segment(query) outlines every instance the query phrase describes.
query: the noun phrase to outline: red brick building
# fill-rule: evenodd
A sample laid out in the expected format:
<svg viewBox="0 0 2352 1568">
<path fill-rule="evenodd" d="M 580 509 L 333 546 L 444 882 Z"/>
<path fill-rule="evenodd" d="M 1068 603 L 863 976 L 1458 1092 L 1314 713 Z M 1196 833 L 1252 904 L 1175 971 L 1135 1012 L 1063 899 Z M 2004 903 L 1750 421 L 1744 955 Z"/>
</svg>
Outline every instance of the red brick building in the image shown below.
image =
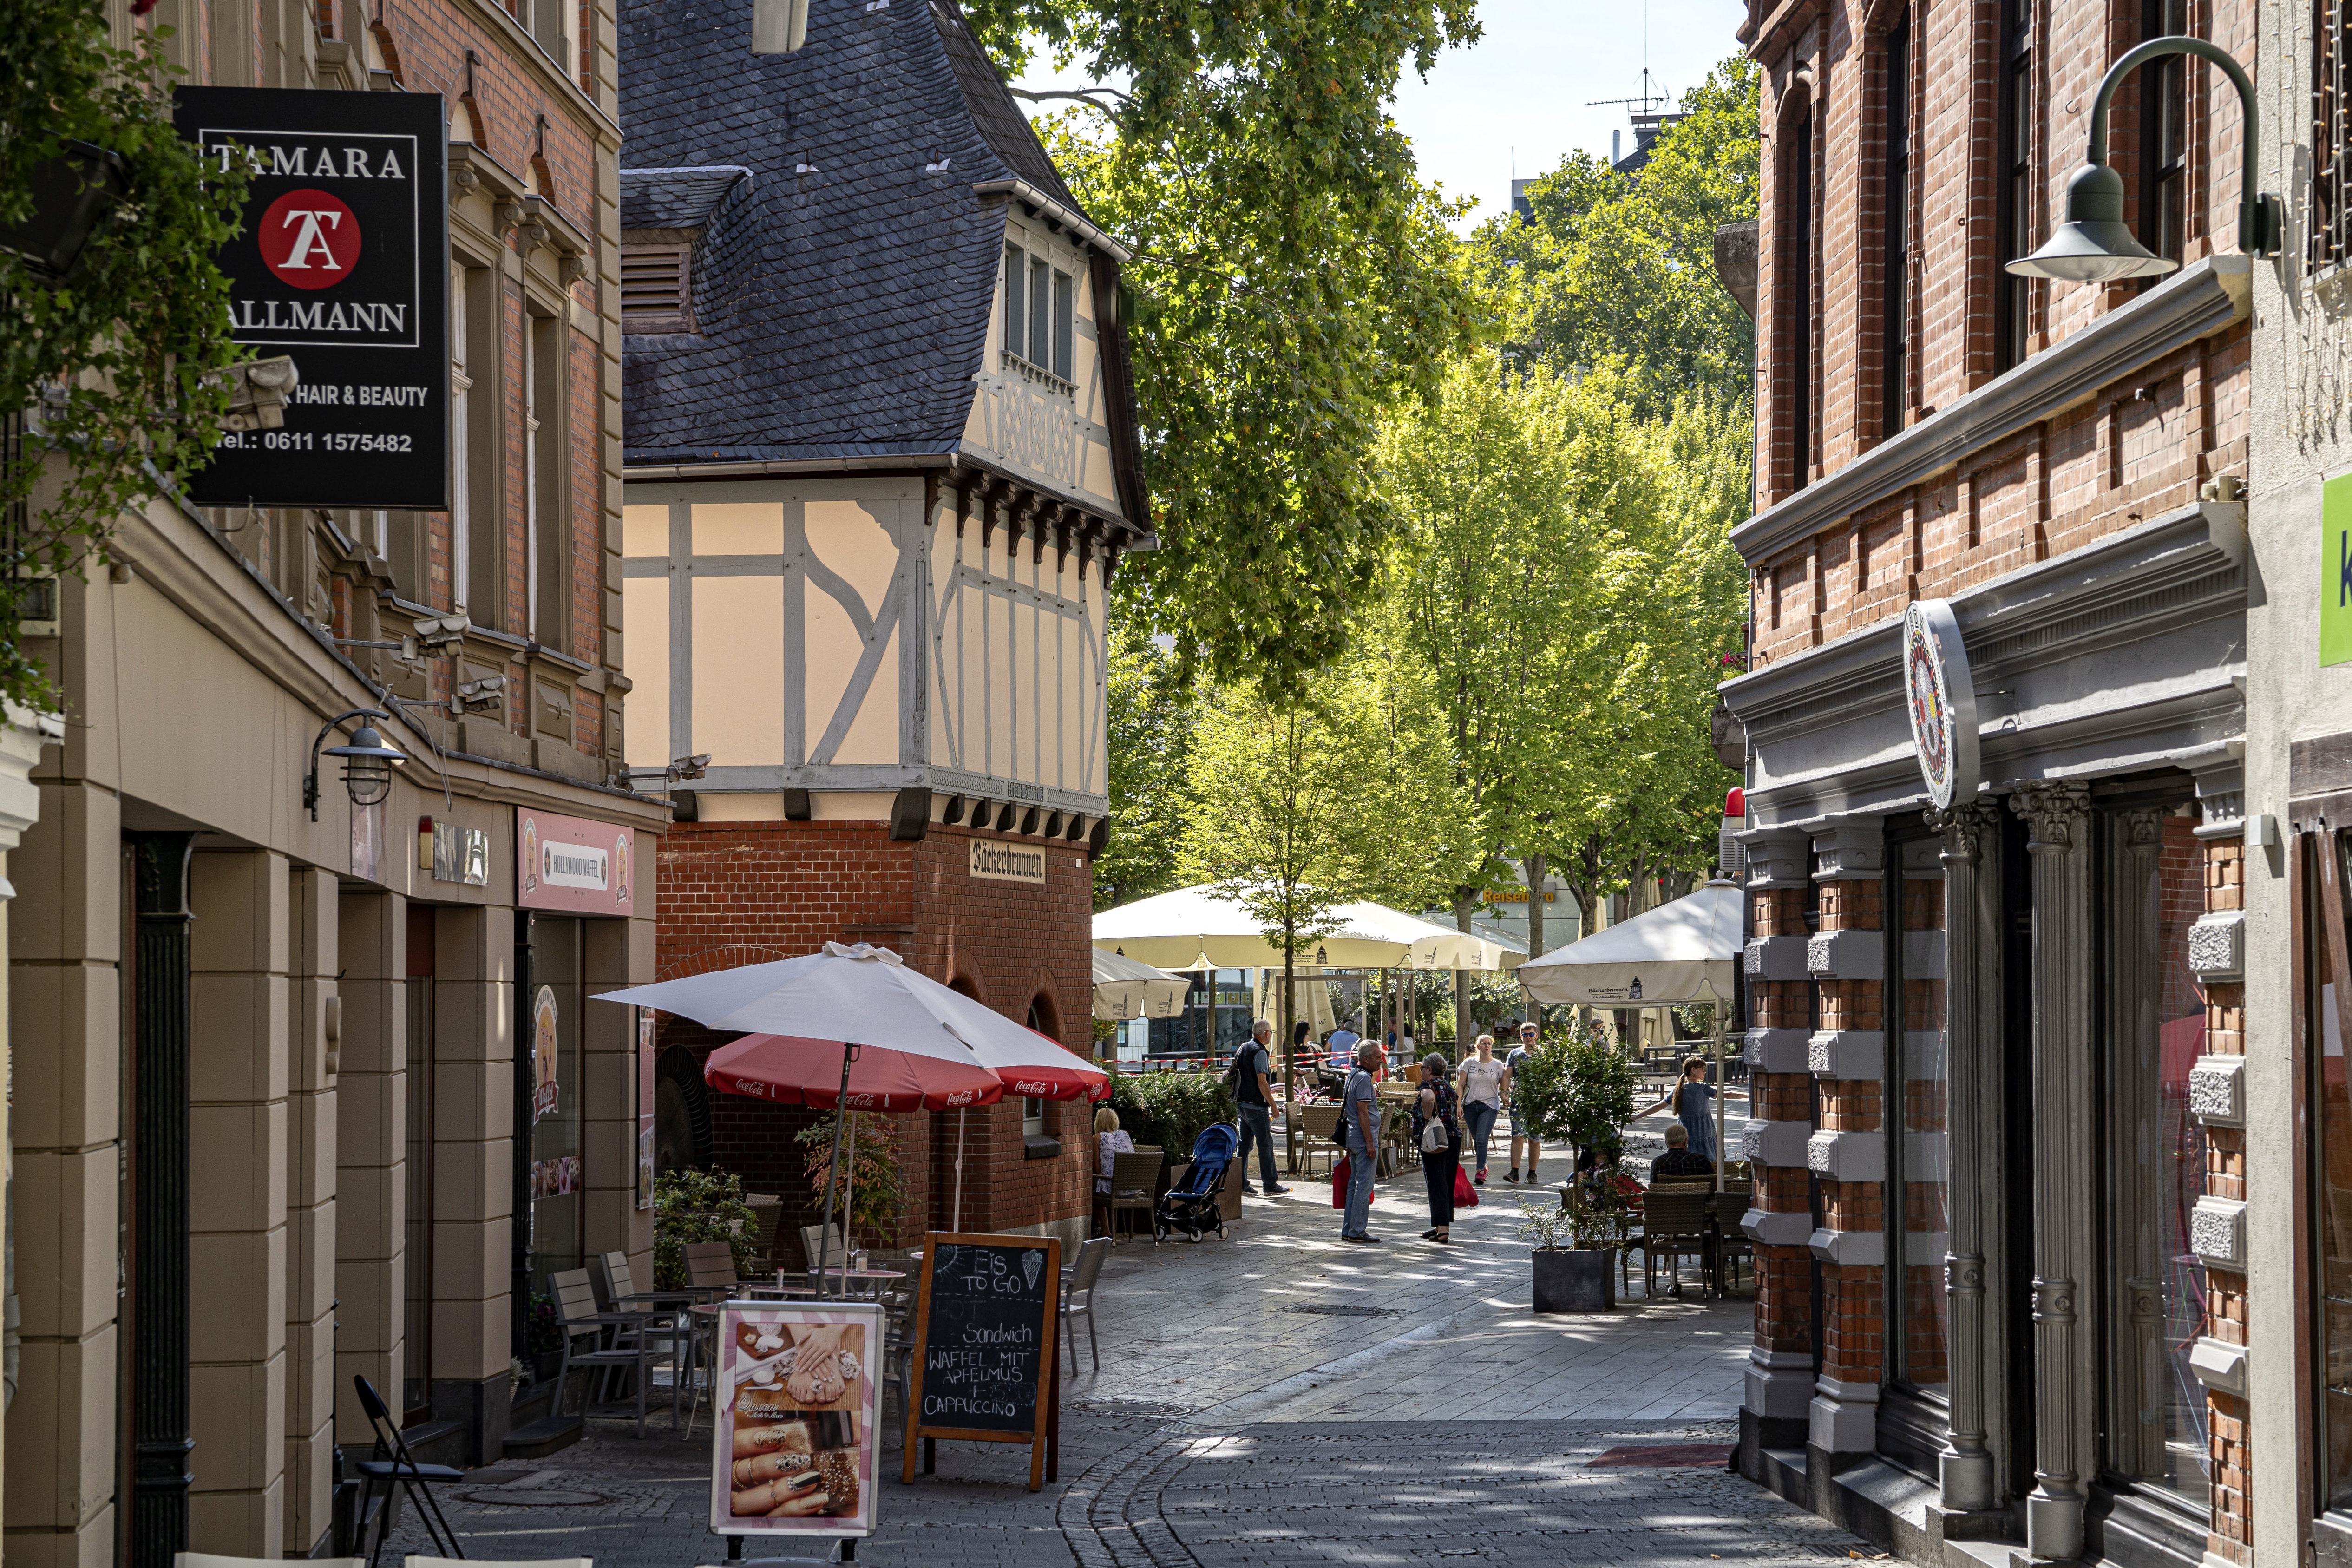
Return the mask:
<svg viewBox="0 0 2352 1568">
<path fill-rule="evenodd" d="M 1081 1055 L 1091 1055 L 1090 863 L 1106 833 L 1106 595 L 1121 552 L 1150 542 L 1116 289 L 1122 248 L 1087 219 L 954 7 L 815 8 L 806 40 L 780 54 L 638 4 L 622 12 L 631 70 L 621 184 L 627 402 L 623 587 L 633 621 L 633 768 L 673 784 L 678 820 L 664 848 L 657 965 L 664 977 L 807 952 L 828 941 L 880 944 Z M 1092 1188 L 1090 1108 L 1013 1100 L 984 1111 L 899 1119 L 907 1237 L 950 1222 L 957 1137 L 967 1135 L 961 1213 L 964 1228 L 1084 1235 Z M 807 1115 L 704 1093 L 699 1063 L 718 1038 L 672 1020 L 663 1037 L 661 1158 L 720 1164 L 809 1211 L 794 1132 Z M 730 116 L 748 72 L 797 113 L 750 124 Z"/>
<path fill-rule="evenodd" d="M 2247 556 L 2240 489 L 2248 454 L 2249 262 L 2236 252 L 2241 119 L 2233 89 L 2201 61 L 2147 68 L 2117 95 L 2110 146 L 2135 233 L 2180 268 L 2156 280 L 2074 285 L 2016 277 L 2002 267 L 2049 238 L 2086 144 L 2090 100 L 2107 65 L 2145 37 L 2188 31 L 2253 65 L 2255 7 L 2247 0 L 1754 0 L 1738 37 L 1764 69 L 1756 512 L 1733 535 L 1752 573 L 1751 668 L 1724 690 L 1748 739 L 1753 1209 L 1759 1294 L 1739 1459 L 1744 1473 L 1919 1560 L 1961 1561 L 1957 1541 L 2019 1542 L 2033 1557 L 2176 1564 L 2248 1561 L 2242 1141 L 2222 1099 L 2197 1091 L 2242 1065 L 2241 886 Z"/>
</svg>

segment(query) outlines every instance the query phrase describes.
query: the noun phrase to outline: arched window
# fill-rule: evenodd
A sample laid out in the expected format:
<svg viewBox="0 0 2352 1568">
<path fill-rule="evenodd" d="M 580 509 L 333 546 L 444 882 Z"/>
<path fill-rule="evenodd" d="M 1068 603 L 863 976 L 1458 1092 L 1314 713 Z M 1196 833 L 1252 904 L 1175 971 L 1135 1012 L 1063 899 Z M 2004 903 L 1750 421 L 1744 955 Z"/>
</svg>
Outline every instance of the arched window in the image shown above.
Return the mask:
<svg viewBox="0 0 2352 1568">
<path fill-rule="evenodd" d="M 1060 1037 L 1057 1011 L 1050 995 L 1040 992 L 1030 1003 L 1026 1019 L 1027 1026 L 1059 1042 Z M 1044 1135 L 1045 1102 L 1042 1099 L 1025 1098 L 1023 1101 L 1023 1130 L 1024 1137 Z"/>
<path fill-rule="evenodd" d="M 1774 422 L 1782 447 L 1780 465 L 1784 495 L 1808 486 L 1815 442 L 1815 409 L 1819 396 L 1814 297 L 1819 272 L 1812 105 L 1810 88 L 1796 86 L 1782 118 L 1775 223 L 1778 239 L 1774 283 L 1776 356 L 1780 369 Z"/>
</svg>

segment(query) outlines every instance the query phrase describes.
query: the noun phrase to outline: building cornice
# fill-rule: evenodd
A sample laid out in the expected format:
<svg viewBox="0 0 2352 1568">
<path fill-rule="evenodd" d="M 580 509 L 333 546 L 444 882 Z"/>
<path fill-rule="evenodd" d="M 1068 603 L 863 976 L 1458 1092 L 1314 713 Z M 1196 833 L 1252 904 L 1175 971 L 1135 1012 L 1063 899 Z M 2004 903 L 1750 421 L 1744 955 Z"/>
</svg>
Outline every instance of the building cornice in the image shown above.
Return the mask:
<svg viewBox="0 0 2352 1568">
<path fill-rule="evenodd" d="M 2208 256 L 2147 294 L 2103 316 L 2020 365 L 1732 530 L 1731 541 L 1745 562 L 1758 565 L 1861 510 L 1957 466 L 1970 454 L 2093 398 L 2103 387 L 2169 353 L 2247 318 L 2251 271 L 2242 255 Z"/>
<path fill-rule="evenodd" d="M 1037 210 L 1039 214 L 1065 226 L 1094 247 L 1122 263 L 1131 258 L 1132 253 L 1084 216 L 1024 181 L 1014 178 L 976 183 L 971 189 L 982 197 L 1006 197 L 1018 200 Z"/>
</svg>

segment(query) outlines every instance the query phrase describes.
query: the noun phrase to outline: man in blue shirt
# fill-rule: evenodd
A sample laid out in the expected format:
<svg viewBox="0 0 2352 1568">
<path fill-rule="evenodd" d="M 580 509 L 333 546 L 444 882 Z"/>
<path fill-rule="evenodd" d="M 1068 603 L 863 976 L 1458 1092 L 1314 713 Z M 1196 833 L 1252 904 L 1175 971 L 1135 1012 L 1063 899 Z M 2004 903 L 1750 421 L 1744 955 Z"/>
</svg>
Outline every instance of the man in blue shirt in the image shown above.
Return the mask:
<svg viewBox="0 0 2352 1568">
<path fill-rule="evenodd" d="M 1252 1039 L 1237 1050 L 1234 1089 L 1242 1137 L 1237 1153 L 1245 1179 L 1250 1145 L 1255 1139 L 1258 1146 L 1265 1195 L 1279 1195 L 1290 1190 L 1277 1184 L 1270 1122 L 1271 1096 L 1269 1077 L 1272 1064 L 1267 1046 L 1274 1027 L 1269 1020 L 1260 1019 L 1254 1024 Z M 1242 1191 L 1255 1195 L 1244 1181 Z"/>
<path fill-rule="evenodd" d="M 1356 1068 L 1349 1075 L 1342 1099 L 1341 1122 L 1347 1148 L 1350 1176 L 1343 1217 L 1342 1241 L 1357 1243 L 1376 1243 L 1380 1238 L 1369 1233 L 1369 1211 L 1376 1166 L 1376 1131 L 1380 1117 L 1374 1075 L 1384 1063 L 1384 1054 L 1378 1043 L 1366 1041 L 1358 1046 Z"/>
</svg>

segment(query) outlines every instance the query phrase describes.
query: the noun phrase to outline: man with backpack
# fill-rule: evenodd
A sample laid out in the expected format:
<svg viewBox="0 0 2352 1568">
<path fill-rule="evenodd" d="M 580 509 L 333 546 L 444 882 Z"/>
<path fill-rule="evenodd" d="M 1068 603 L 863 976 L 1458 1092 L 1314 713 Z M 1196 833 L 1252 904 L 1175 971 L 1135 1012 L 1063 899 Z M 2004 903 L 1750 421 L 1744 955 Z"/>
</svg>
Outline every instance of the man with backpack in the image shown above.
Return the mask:
<svg viewBox="0 0 2352 1568">
<path fill-rule="evenodd" d="M 1244 1182 L 1242 1192 L 1255 1195 L 1246 1182 L 1248 1155 L 1253 1139 L 1258 1145 L 1264 1195 L 1280 1195 L 1290 1190 L 1278 1184 L 1271 1130 L 1271 1060 L 1268 1044 L 1274 1028 L 1270 1021 L 1261 1018 L 1254 1023 L 1251 1039 L 1236 1050 L 1226 1079 L 1237 1106 L 1241 1138 L 1236 1156 L 1242 1166 Z"/>
</svg>

